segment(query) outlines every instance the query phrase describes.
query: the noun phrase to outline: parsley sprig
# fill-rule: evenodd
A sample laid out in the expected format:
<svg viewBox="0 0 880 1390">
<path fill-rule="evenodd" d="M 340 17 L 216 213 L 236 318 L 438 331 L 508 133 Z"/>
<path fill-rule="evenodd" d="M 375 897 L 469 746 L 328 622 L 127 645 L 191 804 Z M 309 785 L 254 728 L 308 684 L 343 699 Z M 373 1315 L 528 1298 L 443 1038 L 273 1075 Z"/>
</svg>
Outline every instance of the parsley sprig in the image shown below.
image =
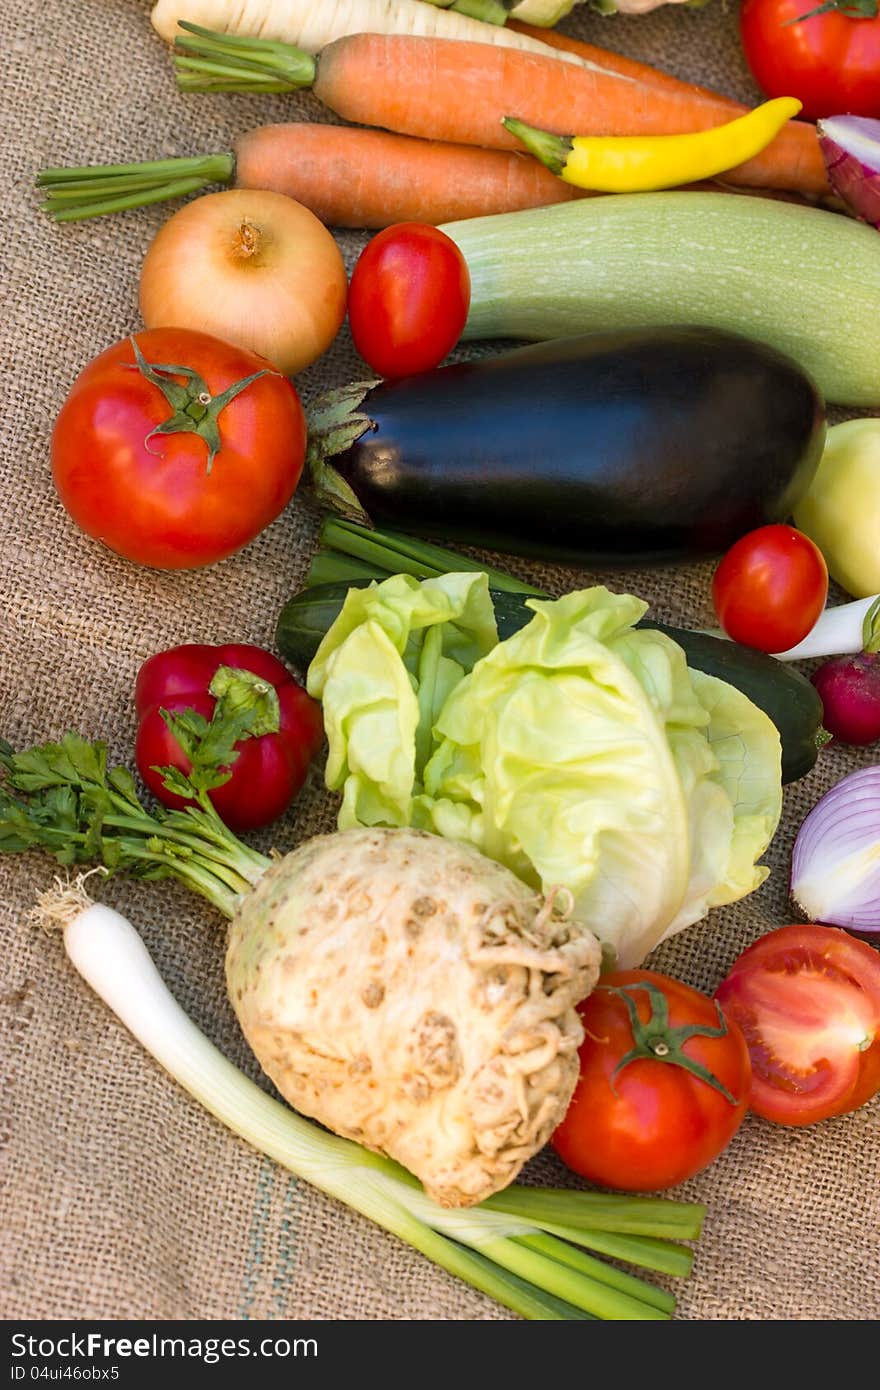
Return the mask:
<svg viewBox="0 0 880 1390">
<path fill-rule="evenodd" d="M 237 905 L 269 865 L 270 860 L 241 842 L 219 818 L 207 793 L 228 780 L 239 740 L 278 728 L 277 695 L 265 682 L 256 682 L 249 695 L 237 678 L 246 674 L 222 667 L 211 687 L 218 700 L 211 721 L 191 710 L 162 714 L 193 767 L 188 775 L 171 767 L 160 768 L 167 789 L 195 803 L 177 811 L 158 806 L 151 813 L 140 800 L 133 776 L 124 766 L 109 767 L 105 742 L 91 742 L 71 731 L 57 743 L 47 743 L 18 752 L 0 738 L 0 854 L 45 849 L 63 865 L 100 864 L 109 870 L 148 879 L 176 877 L 210 900 L 224 914 L 232 917 Z"/>
</svg>

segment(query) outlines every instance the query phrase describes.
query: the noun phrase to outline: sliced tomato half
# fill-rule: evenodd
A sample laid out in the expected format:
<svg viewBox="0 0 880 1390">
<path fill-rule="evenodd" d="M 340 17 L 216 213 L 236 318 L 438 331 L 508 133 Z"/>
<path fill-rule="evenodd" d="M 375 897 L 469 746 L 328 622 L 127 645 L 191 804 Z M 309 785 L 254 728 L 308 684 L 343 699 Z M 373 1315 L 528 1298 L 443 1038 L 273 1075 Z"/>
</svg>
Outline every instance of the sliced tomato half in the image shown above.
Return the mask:
<svg viewBox="0 0 880 1390">
<path fill-rule="evenodd" d="M 715 996 L 745 1035 L 752 1062 L 751 1110 L 769 1120 L 786 1125 L 805 1125 L 859 1108 L 880 1090 L 880 955 L 872 946 L 837 928 L 816 924 L 796 924 L 774 929 L 745 950 L 718 989 Z"/>
</svg>

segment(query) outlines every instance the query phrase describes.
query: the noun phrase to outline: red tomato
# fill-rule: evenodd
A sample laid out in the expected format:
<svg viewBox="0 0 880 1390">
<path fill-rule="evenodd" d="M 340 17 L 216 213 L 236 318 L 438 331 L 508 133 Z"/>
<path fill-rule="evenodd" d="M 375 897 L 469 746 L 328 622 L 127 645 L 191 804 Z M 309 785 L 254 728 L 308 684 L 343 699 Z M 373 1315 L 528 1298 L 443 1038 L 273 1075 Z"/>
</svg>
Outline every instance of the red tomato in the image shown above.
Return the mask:
<svg viewBox="0 0 880 1390">
<path fill-rule="evenodd" d="M 750 1069 L 748 1050 L 739 1028 L 704 994 L 670 977 L 646 970 L 627 970 L 606 975 L 579 1008 L 586 1035 L 580 1050 L 580 1075 L 570 1107 L 550 1142 L 570 1169 L 601 1186 L 631 1191 L 659 1191 L 680 1183 L 709 1165 L 726 1147 L 744 1119 L 748 1104 Z M 710 1079 L 696 1073 L 702 1067 Z"/>
<path fill-rule="evenodd" d="M 808 13 L 818 7 L 817 0 L 744 0 L 740 12 L 740 31 L 745 58 L 759 86 L 768 97 L 793 96 L 803 102 L 802 118 L 811 120 L 848 113 L 880 118 L 880 17 L 876 0 L 840 0 L 839 6 L 817 14 Z M 846 12 L 859 9 L 858 18 Z"/>
<path fill-rule="evenodd" d="M 193 397 L 188 408 L 198 414 L 205 396 L 214 398 L 255 373 L 266 371 L 223 405 L 216 417 L 220 449 L 210 462 L 210 444 L 184 416 L 184 429 L 170 433 L 157 432 L 176 414 L 163 389 L 138 368 L 131 338 L 120 341 L 93 360 L 76 379 L 56 421 L 51 443 L 53 475 L 62 504 L 83 530 L 132 562 L 163 569 L 188 569 L 212 563 L 238 551 L 279 515 L 294 493 L 302 471 L 306 439 L 305 416 L 294 386 L 264 359 L 211 336 L 188 329 L 163 328 L 134 335 L 143 360 L 152 366 L 170 364 L 196 372 L 197 379 L 164 371 L 158 379 L 183 401 L 186 382 Z"/>
<path fill-rule="evenodd" d="M 870 945 L 833 926 L 795 924 L 777 928 L 757 940 L 739 958 L 715 994 L 728 1015 L 737 1021 L 745 1036 L 751 1057 L 753 1075 L 750 1108 L 766 1119 L 785 1125 L 804 1125 L 855 1110 L 880 1091 L 880 956 Z"/>
<path fill-rule="evenodd" d="M 235 643 L 219 646 L 187 644 L 156 654 L 143 664 L 136 680 L 135 705 L 139 720 L 135 750 L 138 769 L 145 784 L 164 805 L 179 808 L 191 803 L 167 790 L 157 767 L 174 767 L 188 775 L 192 765 L 162 717 L 161 708 L 175 714 L 191 708 L 210 722 L 217 702 L 208 689 L 219 667 L 253 673 L 274 688 L 278 697 L 279 731 L 246 737 L 234 743 L 238 756 L 230 765 L 230 780 L 207 793 L 221 819 L 234 830 L 251 830 L 268 824 L 280 816 L 303 785 L 311 761 L 321 746 L 324 731 L 319 707 L 273 655 L 256 646 Z"/>
<path fill-rule="evenodd" d="M 466 262 L 456 243 L 435 227 L 418 223 L 400 223 L 383 230 L 370 240 L 356 263 L 349 286 L 348 307 L 349 322 L 355 347 L 372 369 L 384 377 L 400 377 L 435 368 L 458 342 L 467 317 L 470 298 L 470 280 Z"/>
<path fill-rule="evenodd" d="M 748 646 L 772 653 L 785 651 L 800 642 L 813 627 L 824 609 L 828 592 L 828 571 L 823 555 L 812 540 L 790 526 L 778 524 L 758 528 L 739 539 L 722 558 L 713 576 L 712 597 L 719 621 L 730 638 Z"/>
</svg>

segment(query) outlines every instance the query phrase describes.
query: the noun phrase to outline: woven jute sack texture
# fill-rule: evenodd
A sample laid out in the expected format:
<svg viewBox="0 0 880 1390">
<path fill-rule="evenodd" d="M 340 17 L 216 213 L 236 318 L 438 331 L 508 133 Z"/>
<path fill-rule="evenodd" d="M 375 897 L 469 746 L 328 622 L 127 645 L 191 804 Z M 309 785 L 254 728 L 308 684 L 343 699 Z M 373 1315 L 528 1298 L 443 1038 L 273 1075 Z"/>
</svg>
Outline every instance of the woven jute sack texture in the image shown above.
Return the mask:
<svg viewBox="0 0 880 1390">
<path fill-rule="evenodd" d="M 78 225 L 54 226 L 40 213 L 33 173 L 44 165 L 121 161 L 228 149 L 237 134 L 263 121 L 328 117 L 311 98 L 188 97 L 175 92 L 167 50 L 150 28 L 145 0 L 46 0 L 30 7 L 2 0 L 3 91 L 0 274 L 3 289 L 0 481 L 0 733 L 17 746 L 60 736 L 67 728 L 107 740 L 113 760 L 131 762 L 135 726 L 131 695 L 138 666 L 150 654 L 183 641 L 245 640 L 271 646 L 279 606 L 299 586 L 315 544 L 316 518 L 303 497 L 242 553 L 207 570 L 173 574 L 137 568 L 82 536 L 58 504 L 48 468 L 48 442 L 53 420 L 75 375 L 94 354 L 138 328 L 137 281 L 142 255 L 169 211 L 162 206 Z M 58 943 L 30 925 L 26 914 L 55 871 L 50 860 L 33 855 L 0 862 L 0 1026 L 2 1030 L 0 1237 L 0 1317 L 11 1318 L 482 1320 L 511 1317 L 360 1217 L 298 1182 L 233 1137 L 177 1088 L 72 972 Z M 724 1156 L 676 1194 L 704 1202 L 708 1210 L 693 1277 L 677 1290 L 680 1320 L 866 1319 L 880 1314 L 877 1159 L 880 1101 L 853 1115 L 800 1130 L 748 1119 Z M 169 883 L 133 885 L 109 881 L 101 895 L 135 921 L 176 997 L 225 1054 L 269 1089 L 238 1031 L 222 983 L 224 924 L 214 911 Z M 861 760 L 832 748 L 810 776 L 785 791 L 785 817 L 767 859 L 772 871 L 765 886 L 739 907 L 717 912 L 656 953 L 650 962 L 710 992 L 745 945 L 787 918 L 786 871 L 795 829 L 818 796 Z M 738 49 L 735 5 L 715 0 L 702 12 L 675 7 L 635 20 L 573 16 L 568 29 L 744 99 L 757 100 Z M 707 565 L 677 569 L 587 574 L 544 567 L 540 580 L 555 592 L 596 580 L 643 595 L 661 619 L 709 623 Z M 283 850 L 334 823 L 334 803 L 317 779 L 263 844 Z M 304 399 L 362 373 L 345 330 L 329 354 L 297 381 Z M 527 1166 L 527 1181 L 576 1184 L 549 1151 Z M 338 236 L 349 266 L 366 238 L 349 232 Z"/>
</svg>

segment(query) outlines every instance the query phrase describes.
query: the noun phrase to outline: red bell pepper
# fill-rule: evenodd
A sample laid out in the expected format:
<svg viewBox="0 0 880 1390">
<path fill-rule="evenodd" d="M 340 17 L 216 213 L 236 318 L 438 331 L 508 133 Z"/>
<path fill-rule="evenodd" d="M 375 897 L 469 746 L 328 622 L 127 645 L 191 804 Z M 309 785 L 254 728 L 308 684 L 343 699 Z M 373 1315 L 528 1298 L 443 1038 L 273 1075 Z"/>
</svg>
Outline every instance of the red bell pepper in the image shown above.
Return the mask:
<svg viewBox="0 0 880 1390">
<path fill-rule="evenodd" d="M 280 817 L 304 784 L 309 766 L 322 744 L 324 730 L 319 706 L 274 655 L 258 647 L 246 644 L 207 645 L 186 644 L 155 654 L 142 665 L 136 681 L 135 705 L 139 720 L 135 751 L 138 770 L 148 789 L 165 805 L 179 809 L 194 802 L 175 791 L 175 771 L 190 779 L 198 777 L 200 761 L 222 765 L 225 778 L 219 786 L 213 771 L 207 792 L 220 818 L 234 831 L 259 829 Z"/>
</svg>

